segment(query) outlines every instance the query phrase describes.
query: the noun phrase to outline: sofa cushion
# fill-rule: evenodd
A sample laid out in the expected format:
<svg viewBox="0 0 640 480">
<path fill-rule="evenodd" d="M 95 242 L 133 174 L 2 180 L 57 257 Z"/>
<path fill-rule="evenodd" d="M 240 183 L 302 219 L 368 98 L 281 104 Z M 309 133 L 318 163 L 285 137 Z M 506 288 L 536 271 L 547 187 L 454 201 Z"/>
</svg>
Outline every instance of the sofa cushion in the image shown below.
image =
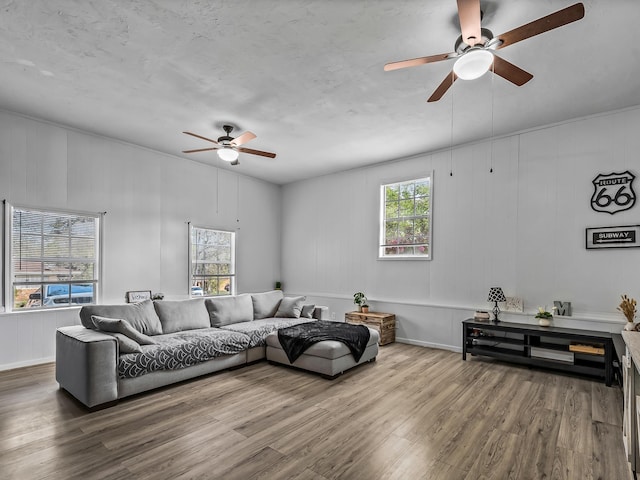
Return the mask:
<svg viewBox="0 0 640 480">
<path fill-rule="evenodd" d="M 304 305 L 301 311 L 300 318 L 306 318 L 310 319 L 313 318 L 314 311 L 315 309 L 315 305 Z"/>
<path fill-rule="evenodd" d="M 107 333 L 117 333 L 125 336 L 137 343 L 143 345 L 149 345 L 157 343 L 148 336 L 134 329 L 129 322 L 123 319 L 115 319 L 92 315 L 92 320 L 97 330 Z"/>
<path fill-rule="evenodd" d="M 131 378 L 138 377 L 150 372 L 164 370 L 175 370 L 192 366 L 219 356 L 233 355 L 248 349 L 249 338 L 241 333 L 223 330 L 216 328 L 207 328 L 162 335 L 158 336 L 156 345 L 141 346 L 142 352 L 122 355 L 118 359 L 118 377 L 123 378 Z"/>
<path fill-rule="evenodd" d="M 253 305 L 253 318 L 256 319 L 270 318 L 275 317 L 279 305 L 284 296 L 282 290 L 273 290 L 273 291 L 255 294 L 251 294 L 251 297 Z"/>
<path fill-rule="evenodd" d="M 160 321 L 156 313 L 151 300 L 146 300 L 142 302 L 131 304 L 105 305 L 89 305 L 83 306 L 79 313 L 82 325 L 90 329 L 96 329 L 91 317 L 94 315 L 102 317 L 127 320 L 134 329 L 147 335 L 157 335 L 163 333 Z"/>
<path fill-rule="evenodd" d="M 207 328 L 211 326 L 208 312 L 204 302 L 204 298 L 173 301 L 166 301 L 162 300 L 154 301 L 154 307 L 162 325 L 162 331 L 165 334 L 194 329 Z"/>
<path fill-rule="evenodd" d="M 249 348 L 264 346 L 266 337 L 272 332 L 277 331 L 278 329 L 309 322 L 315 320 L 296 318 L 266 318 L 247 322 L 222 326 L 221 329 L 242 333 L 248 336 L 250 340 Z"/>
<path fill-rule="evenodd" d="M 205 302 L 206 308 L 209 314 L 210 322 L 210 327 L 219 327 L 230 324 L 242 322 L 250 322 L 253 318 L 253 309 L 251 297 L 245 293 L 241 295 L 207 298 Z"/>
<path fill-rule="evenodd" d="M 286 297 L 282 298 L 276 313 L 273 317 L 295 318 L 299 318 L 301 314 L 303 302 L 306 300 L 306 296 L 298 296 L 296 297 Z"/>
</svg>

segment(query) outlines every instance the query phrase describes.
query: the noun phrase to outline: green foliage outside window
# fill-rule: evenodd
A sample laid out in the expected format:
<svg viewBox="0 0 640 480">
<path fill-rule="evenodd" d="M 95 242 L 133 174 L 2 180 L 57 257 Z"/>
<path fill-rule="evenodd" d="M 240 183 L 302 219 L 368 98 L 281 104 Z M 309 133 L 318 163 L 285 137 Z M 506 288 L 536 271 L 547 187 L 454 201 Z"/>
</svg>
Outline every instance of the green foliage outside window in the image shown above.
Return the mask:
<svg viewBox="0 0 640 480">
<path fill-rule="evenodd" d="M 431 200 L 431 177 L 427 177 L 418 179 L 381 186 L 384 201 L 383 210 L 384 216 L 381 236 L 380 257 L 415 257 L 430 258 L 431 250 L 430 246 Z"/>
</svg>

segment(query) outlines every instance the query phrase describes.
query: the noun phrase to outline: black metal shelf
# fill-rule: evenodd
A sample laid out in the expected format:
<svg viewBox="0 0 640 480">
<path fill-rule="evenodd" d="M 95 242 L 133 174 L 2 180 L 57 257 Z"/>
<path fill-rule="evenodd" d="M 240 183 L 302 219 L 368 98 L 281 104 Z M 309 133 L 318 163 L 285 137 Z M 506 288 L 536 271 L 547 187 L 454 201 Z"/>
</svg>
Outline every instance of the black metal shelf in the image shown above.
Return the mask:
<svg viewBox="0 0 640 480">
<path fill-rule="evenodd" d="M 475 345 L 471 347 L 467 346 L 467 352 L 474 355 L 478 355 L 491 356 L 497 358 L 503 359 L 508 358 L 515 356 L 521 356 L 525 358 L 526 354 L 524 350 L 520 351 L 512 349 L 509 349 L 492 346 L 481 346 Z"/>
<path fill-rule="evenodd" d="M 569 344 L 559 344 L 543 342 L 538 342 L 540 343 L 532 344 L 531 344 L 527 346 L 533 347 L 556 351 L 569 352 Z"/>
<path fill-rule="evenodd" d="M 521 338 L 520 339 L 516 338 L 498 336 L 486 335 L 480 335 L 476 336 L 474 335 L 467 337 L 475 340 L 492 342 L 499 343 L 509 344 L 522 345 L 524 340 Z"/>
<path fill-rule="evenodd" d="M 611 386 L 613 373 L 613 345 L 612 334 L 607 332 L 551 327 L 540 327 L 536 325 L 519 324 L 503 322 L 497 323 L 484 322 L 471 319 L 463 321 L 463 361 L 467 354 L 491 357 L 504 361 L 537 367 L 559 370 L 584 375 L 603 377 L 607 386 Z M 569 359 L 549 359 L 531 355 L 531 347 L 547 350 L 552 354 L 556 352 L 570 353 L 569 346 L 572 341 L 604 345 L 605 356 L 580 352 L 570 352 L 575 354 Z M 523 348 L 506 348 L 500 344 L 519 346 Z"/>
</svg>

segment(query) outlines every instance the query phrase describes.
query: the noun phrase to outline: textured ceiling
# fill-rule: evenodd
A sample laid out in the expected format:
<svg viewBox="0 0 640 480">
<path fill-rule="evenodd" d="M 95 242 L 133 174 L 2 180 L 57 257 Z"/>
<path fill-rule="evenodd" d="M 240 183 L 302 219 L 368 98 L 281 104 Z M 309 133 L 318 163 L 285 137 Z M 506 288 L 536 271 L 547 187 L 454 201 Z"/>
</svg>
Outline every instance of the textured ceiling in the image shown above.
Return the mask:
<svg viewBox="0 0 640 480">
<path fill-rule="evenodd" d="M 591 114 L 640 104 L 640 47 L 634 32 L 640 13 L 640 0 L 585 0 L 585 19 L 500 50 L 499 55 L 535 75 L 532 81 L 520 88 L 489 74 L 476 81 L 458 81 L 439 103 L 425 101 L 451 69 L 452 61 L 384 73 L 386 62 L 452 51 L 458 32 L 455 0 L 236 0 L 232 1 L 122 0 L 79 1 L 75 0 L 0 0 L 0 59 L 1 63 L 0 108 L 65 124 L 174 155 L 228 168 L 278 184 L 447 147 L 477 139 L 498 135 Z M 499 34 L 575 3 L 556 0 L 493 0 L 481 3 L 484 13 L 483 26 Z M 217 139 L 225 122 L 237 125 L 236 133 L 251 129 L 258 137 L 245 146 L 278 153 L 275 160 L 243 154 L 237 167 L 225 165 L 212 153 L 184 155 L 180 150 L 206 147 L 206 143 L 182 134 L 184 129 Z"/>
</svg>

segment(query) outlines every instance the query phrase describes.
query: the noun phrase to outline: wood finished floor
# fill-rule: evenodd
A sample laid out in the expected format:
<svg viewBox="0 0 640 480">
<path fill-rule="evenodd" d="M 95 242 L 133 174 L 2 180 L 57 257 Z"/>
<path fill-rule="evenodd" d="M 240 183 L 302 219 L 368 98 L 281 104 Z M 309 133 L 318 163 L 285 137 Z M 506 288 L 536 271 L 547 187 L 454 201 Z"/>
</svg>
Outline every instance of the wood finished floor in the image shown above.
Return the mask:
<svg viewBox="0 0 640 480">
<path fill-rule="evenodd" d="M 108 409 L 89 413 L 56 386 L 53 364 L 0 372 L 0 479 L 268 479 L 324 480 L 329 479 L 469 480 L 486 479 L 591 479 L 618 480 L 631 478 L 623 452 L 621 433 L 621 392 L 600 382 L 473 358 L 463 363 L 460 354 L 394 343 L 381 348 L 378 361 L 352 370 L 332 382 L 311 374 L 261 362 L 235 371 L 219 373 L 134 397 Z"/>
</svg>

